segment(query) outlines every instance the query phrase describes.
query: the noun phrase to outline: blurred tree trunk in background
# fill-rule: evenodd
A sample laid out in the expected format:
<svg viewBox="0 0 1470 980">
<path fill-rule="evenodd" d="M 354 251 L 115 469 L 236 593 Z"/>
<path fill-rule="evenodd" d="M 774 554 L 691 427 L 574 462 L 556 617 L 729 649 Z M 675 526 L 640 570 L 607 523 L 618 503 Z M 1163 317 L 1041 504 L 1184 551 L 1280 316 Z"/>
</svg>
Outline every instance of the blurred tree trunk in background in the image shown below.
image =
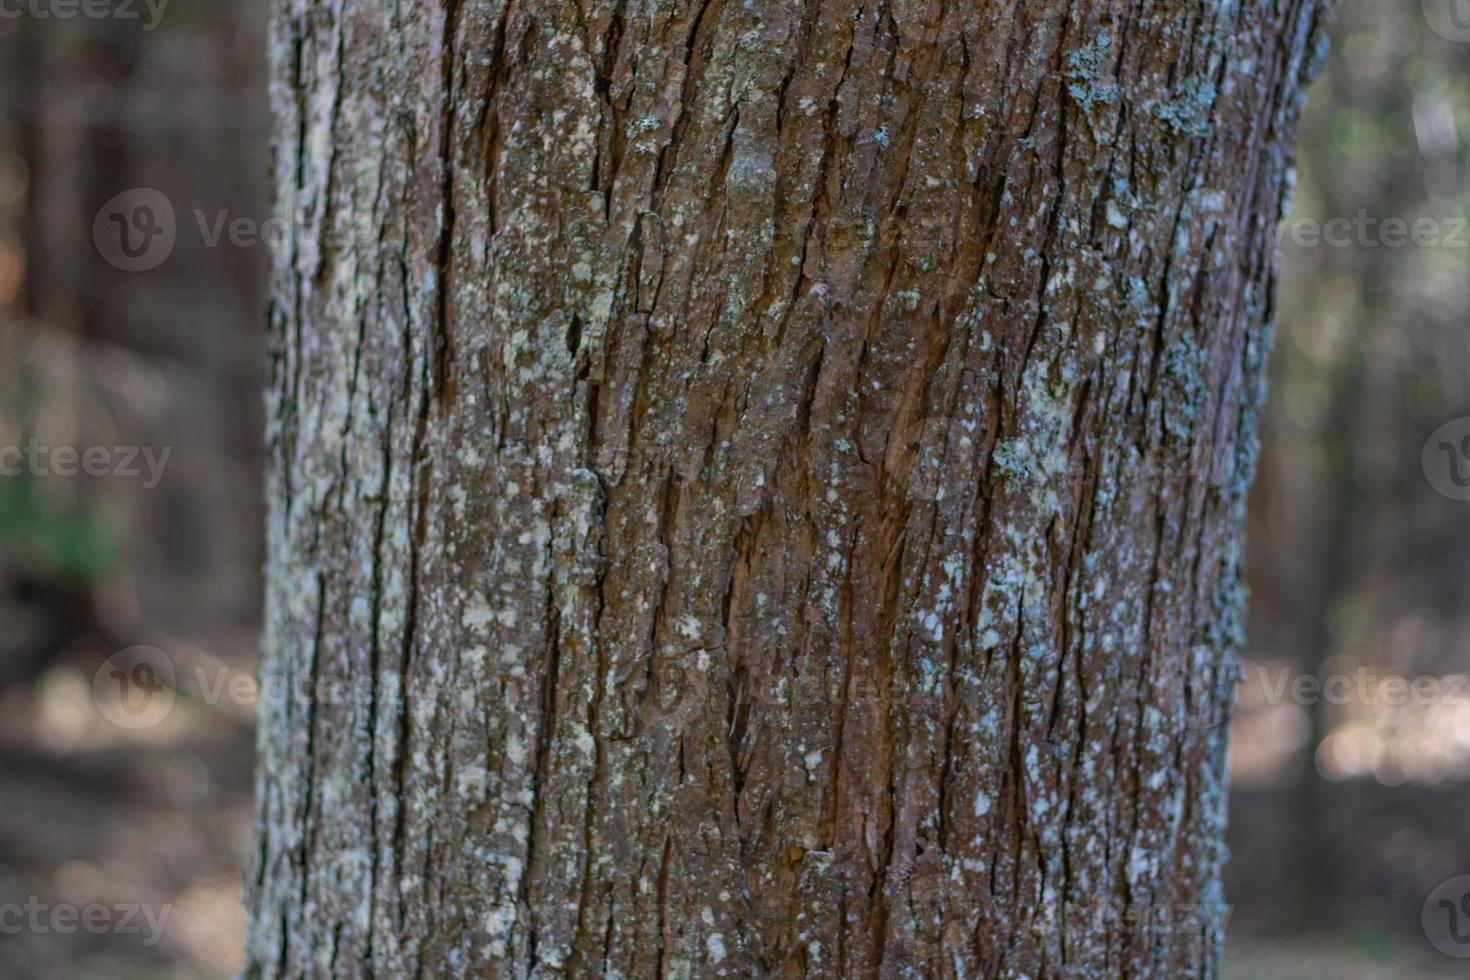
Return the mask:
<svg viewBox="0 0 1470 980">
<path fill-rule="evenodd" d="M 143 3 L 105 4 L 54 12 L 47 4 L 11 5 L 0 18 L 0 61 L 8 70 L 0 107 L 0 335 L 8 362 L 0 362 L 0 445 L 22 444 L 32 435 L 49 444 L 169 447 L 171 477 L 143 496 L 120 480 L 50 481 L 46 494 L 66 497 L 108 524 L 117 538 L 117 561 L 96 581 L 43 582 L 45 590 L 85 591 L 119 645 L 125 637 L 182 638 L 218 650 L 248 650 L 258 629 L 261 502 L 257 474 L 262 450 L 256 401 L 262 381 L 260 319 L 268 264 L 265 244 L 243 247 L 206 238 L 220 216 L 262 224 L 266 207 L 263 11 L 220 0 L 163 6 L 152 31 L 142 25 L 154 16 Z M 99 252 L 93 240 L 94 219 L 105 202 L 132 188 L 152 188 L 170 200 L 176 213 L 177 244 L 159 266 L 140 273 L 118 269 Z M 4 387 L 10 367 L 22 368 L 26 392 Z M 72 634 L 86 631 L 79 622 L 60 624 Z M 9 563 L 0 555 L 0 595 Z M 118 8 L 133 18 L 95 15 Z M 7 505 L 0 487 L 0 517 Z"/>
<path fill-rule="evenodd" d="M 119 899 L 176 910 L 156 946 L 123 928 L 110 937 L 66 935 L 56 929 L 9 929 L 0 944 L 0 975 L 10 980 L 63 976 L 227 976 L 241 965 L 244 921 L 230 900 L 246 846 L 238 814 L 249 813 L 251 735 L 239 703 L 205 705 L 195 672 L 252 668 L 261 615 L 263 312 L 268 250 L 204 240 L 194 214 L 261 221 L 268 212 L 265 12 L 259 3 L 193 0 L 188 3 L 4 3 L 0 9 L 0 367 L 0 620 L 0 907 L 79 900 L 67 882 L 68 869 L 88 867 Z M 107 677 L 106 658 L 138 643 L 168 650 L 183 697 L 161 740 L 111 725 L 105 701 L 85 697 L 89 679 Z M 102 204 L 136 187 L 169 198 L 178 222 L 176 247 L 147 272 L 112 265 L 92 234 Z M 85 459 L 100 449 L 113 463 L 67 475 L 54 449 Z M 126 475 L 148 456 L 169 461 L 156 482 Z M 45 450 L 35 469 L 8 453 L 34 441 Z"/>
<path fill-rule="evenodd" d="M 1273 310 L 1273 227 L 1284 211 L 1301 89 L 1320 62 L 1324 13 L 1314 0 L 1228 5 L 836 0 L 565 5 L 489 0 L 335 8 L 278 0 L 271 42 L 278 217 L 291 227 L 273 283 L 266 637 L 263 698 L 248 976 L 823 975 L 1216 976 L 1223 921 L 1225 727 L 1241 627 L 1240 534 Z"/>
<path fill-rule="evenodd" d="M 1321 934 L 1352 923 L 1399 921 L 1405 895 L 1428 894 L 1450 868 L 1470 862 L 1470 844 L 1461 832 L 1470 762 L 1455 733 L 1464 698 L 1444 691 L 1397 700 L 1363 678 L 1450 678 L 1464 674 L 1470 641 L 1470 590 L 1461 571 L 1470 541 L 1470 511 L 1428 482 L 1421 455 L 1430 434 L 1452 418 L 1469 414 L 1470 261 L 1459 216 L 1467 214 L 1466 93 L 1447 82 L 1470 70 L 1470 48 L 1454 3 L 1390 5 L 1358 0 L 1341 4 L 1334 35 L 1342 40 L 1302 119 L 1302 177 L 1289 236 L 1272 404 L 1263 425 L 1268 465 L 1254 491 L 1250 567 L 1257 593 L 1272 599 L 1252 607 L 1252 648 L 1265 671 L 1283 668 L 1319 679 L 1332 694 L 1255 704 L 1238 728 L 1231 835 L 1243 857 L 1229 868 L 1232 893 L 1265 895 L 1232 920 L 1243 932 Z M 1429 223 L 1431 234 L 1400 243 L 1390 230 L 1389 222 Z M 1325 241 L 1321 229 L 1334 221 L 1351 233 Z"/>
</svg>

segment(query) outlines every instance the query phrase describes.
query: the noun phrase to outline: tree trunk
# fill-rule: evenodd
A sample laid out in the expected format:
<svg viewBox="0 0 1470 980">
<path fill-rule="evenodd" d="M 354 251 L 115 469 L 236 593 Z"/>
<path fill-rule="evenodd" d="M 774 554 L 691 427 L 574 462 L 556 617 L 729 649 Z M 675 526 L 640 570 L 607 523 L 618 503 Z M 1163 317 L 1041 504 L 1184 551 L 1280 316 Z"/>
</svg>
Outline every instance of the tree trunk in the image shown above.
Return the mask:
<svg viewBox="0 0 1470 980">
<path fill-rule="evenodd" d="M 277 0 L 272 46 L 278 217 L 292 224 L 273 282 L 268 549 L 256 869 L 250 888 L 249 976 L 1217 976 L 1224 919 L 1225 728 L 1242 613 L 1240 535 L 1271 329 L 1274 224 L 1284 212 L 1301 90 L 1322 57 L 1322 0 L 1163 5 L 1047 0 L 362 1 L 363 8 Z"/>
</svg>

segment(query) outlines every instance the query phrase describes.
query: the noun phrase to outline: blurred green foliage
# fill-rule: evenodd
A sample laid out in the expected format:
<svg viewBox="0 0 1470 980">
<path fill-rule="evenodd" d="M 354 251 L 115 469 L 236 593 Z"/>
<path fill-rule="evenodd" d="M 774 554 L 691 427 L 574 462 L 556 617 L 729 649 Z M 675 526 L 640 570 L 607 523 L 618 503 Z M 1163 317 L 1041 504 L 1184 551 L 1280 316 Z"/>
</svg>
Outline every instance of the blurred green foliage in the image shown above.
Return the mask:
<svg viewBox="0 0 1470 980">
<path fill-rule="evenodd" d="M 116 537 L 105 518 L 78 504 L 62 504 L 42 494 L 34 480 L 21 476 L 0 479 L 0 549 L 7 563 L 17 570 L 44 578 L 59 577 L 86 582 L 97 582 L 117 566 L 119 555 Z"/>
</svg>

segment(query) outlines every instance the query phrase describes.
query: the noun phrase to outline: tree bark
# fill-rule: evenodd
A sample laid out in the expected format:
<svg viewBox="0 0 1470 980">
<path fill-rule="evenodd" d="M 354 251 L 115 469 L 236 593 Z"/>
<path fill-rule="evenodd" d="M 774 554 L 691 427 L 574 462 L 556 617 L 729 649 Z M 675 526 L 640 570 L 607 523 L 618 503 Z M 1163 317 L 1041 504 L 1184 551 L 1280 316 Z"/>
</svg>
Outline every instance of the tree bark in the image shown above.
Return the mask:
<svg viewBox="0 0 1470 980">
<path fill-rule="evenodd" d="M 263 663 L 260 723 L 256 868 L 250 886 L 249 976 L 1217 976 L 1224 925 L 1225 729 L 1243 606 L 1239 544 L 1273 311 L 1273 227 L 1284 213 L 1301 91 L 1324 53 L 1322 0 L 1155 4 L 1038 0 L 454 0 L 361 5 L 277 0 L 271 43 L 278 215 L 292 230 L 277 257 L 270 322 L 268 594 Z"/>
</svg>

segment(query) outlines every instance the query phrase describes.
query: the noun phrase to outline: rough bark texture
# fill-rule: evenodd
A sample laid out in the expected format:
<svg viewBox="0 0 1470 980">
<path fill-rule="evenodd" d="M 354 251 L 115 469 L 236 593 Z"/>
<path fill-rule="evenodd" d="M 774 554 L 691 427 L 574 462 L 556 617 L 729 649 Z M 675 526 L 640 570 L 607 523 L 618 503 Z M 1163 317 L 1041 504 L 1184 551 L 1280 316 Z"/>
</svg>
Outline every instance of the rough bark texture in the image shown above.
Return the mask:
<svg viewBox="0 0 1470 980">
<path fill-rule="evenodd" d="M 277 0 L 272 45 L 279 215 L 295 225 L 274 282 L 266 688 L 337 683 L 351 696 L 267 701 L 261 718 L 257 869 L 250 887 L 250 976 L 1217 976 L 1221 933 L 1226 707 L 1241 617 L 1240 532 L 1270 330 L 1274 256 L 1267 239 L 1290 191 L 1290 148 L 1302 90 L 1322 52 L 1323 0 L 1149 3 L 1100 0 L 465 0 L 348 4 Z"/>
</svg>

